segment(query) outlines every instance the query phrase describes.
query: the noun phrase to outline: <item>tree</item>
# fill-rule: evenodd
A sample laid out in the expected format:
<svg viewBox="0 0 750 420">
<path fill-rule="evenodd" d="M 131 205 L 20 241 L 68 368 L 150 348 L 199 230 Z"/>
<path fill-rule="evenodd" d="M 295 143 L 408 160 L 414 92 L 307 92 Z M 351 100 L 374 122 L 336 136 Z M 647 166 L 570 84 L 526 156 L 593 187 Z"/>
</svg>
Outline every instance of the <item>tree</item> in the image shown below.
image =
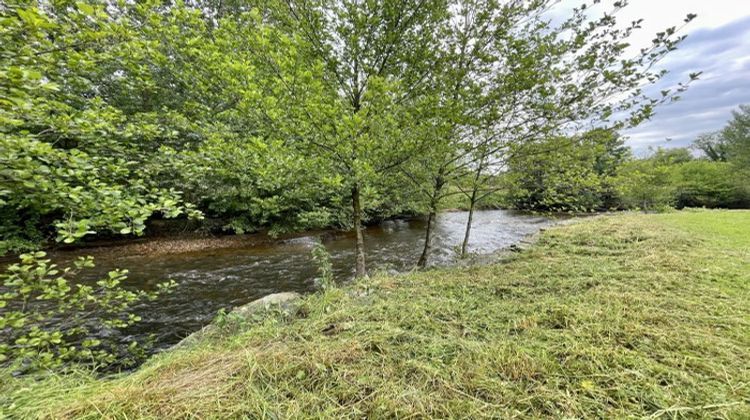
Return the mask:
<svg viewBox="0 0 750 420">
<path fill-rule="evenodd" d="M 161 186 L 154 176 L 158 169 L 149 164 L 155 139 L 167 140 L 176 136 L 172 124 L 163 121 L 178 118 L 168 113 L 145 112 L 133 114 L 107 96 L 107 81 L 116 79 L 132 65 L 147 47 L 136 35 L 137 31 L 129 22 L 107 13 L 103 6 L 80 3 L 73 7 L 59 3 L 38 5 L 34 2 L 12 1 L 0 8 L 0 164 L 0 212 L 3 216 L 2 231 L 4 237 L 27 233 L 16 228 L 25 224 L 31 232 L 52 225 L 59 241 L 69 243 L 96 232 L 141 233 L 145 227 L 145 221 L 155 213 L 171 218 L 186 212 L 195 218 L 201 215 L 183 201 L 179 191 Z"/>
<path fill-rule="evenodd" d="M 472 189 L 466 192 L 470 205 L 465 244 L 470 232 L 470 219 L 478 199 L 494 190 L 484 183 L 497 177 L 484 175 L 495 172 L 512 150 L 516 153 L 525 143 L 532 147 L 541 139 L 564 138 L 586 126 L 620 128 L 634 126 L 651 117 L 656 106 L 678 99 L 690 82 L 680 83 L 674 90 L 665 90 L 655 97 L 644 94 L 644 87 L 655 83 L 665 75 L 667 70 L 654 70 L 656 64 L 676 47 L 685 37 L 678 35 L 679 28 L 673 27 L 657 34 L 652 43 L 633 57 L 626 56 L 629 36 L 640 27 L 639 20 L 624 28 L 617 28 L 616 16 L 628 2 L 616 2 L 612 10 L 594 18 L 590 12 L 592 4 L 584 4 L 558 25 L 553 25 L 547 17 L 555 1 L 497 3 L 493 2 L 455 1 L 450 9 L 455 11 L 454 25 L 445 43 L 448 57 L 453 54 L 458 65 L 441 67 L 450 83 L 441 83 L 441 98 L 452 98 L 455 92 L 472 92 L 478 100 L 442 102 L 448 113 L 458 116 L 448 132 L 452 138 L 436 150 L 446 150 L 442 158 L 432 159 L 432 180 L 431 207 L 435 208 L 447 179 L 465 179 L 465 172 L 473 173 Z M 428 257 L 431 225 L 428 221 L 424 249 L 418 265 L 425 265 Z M 690 80 L 696 80 L 700 73 L 690 74 Z M 446 178 L 446 173 L 462 174 Z M 684 23 L 694 19 L 689 14 Z"/>
<path fill-rule="evenodd" d="M 648 159 L 636 159 L 625 163 L 620 170 L 618 175 L 614 180 L 614 184 L 619 197 L 620 208 L 629 209 L 652 210 L 661 210 L 673 207 L 675 203 L 675 191 L 672 174 L 672 164 L 667 161 L 650 158 Z"/>
<path fill-rule="evenodd" d="M 727 145 L 728 152 L 727 160 L 733 163 L 742 171 L 750 171 L 750 105 L 740 105 L 739 109 L 732 112 L 732 118 L 728 124 L 721 130 L 721 136 Z"/>
<path fill-rule="evenodd" d="M 717 161 L 733 161 L 741 167 L 747 168 L 750 163 L 750 131 L 750 105 L 740 105 L 737 110 L 732 111 L 732 118 L 723 129 L 715 132 L 707 133 L 700 135 L 693 143 L 693 147 L 704 153 L 710 160 Z"/>
<path fill-rule="evenodd" d="M 693 161 L 694 158 L 689 149 L 680 147 L 674 148 L 668 148 L 658 147 L 654 149 L 650 148 L 652 154 L 647 158 L 652 160 L 658 164 L 675 165 Z"/>
<path fill-rule="evenodd" d="M 716 162 L 727 162 L 728 166 L 721 167 L 708 165 L 696 164 L 696 173 L 687 173 L 686 178 L 694 179 L 689 190 L 693 192 L 683 194 L 678 205 L 694 205 L 698 204 L 712 206 L 743 206 L 750 202 L 750 149 L 750 105 L 741 105 L 738 109 L 732 112 L 732 118 L 724 128 L 718 131 L 701 135 L 693 143 L 693 147 L 703 152 L 709 160 Z M 715 182 L 705 179 L 710 172 Z M 728 171 L 731 167 L 731 177 Z"/>
<path fill-rule="evenodd" d="M 224 220 L 226 229 L 241 233 L 268 227 L 272 234 L 292 230 L 337 226 L 345 222 L 341 209 L 342 181 L 332 168 L 335 163 L 311 152 L 306 141 L 315 142 L 320 135 L 318 121 L 312 118 L 327 98 L 319 67 L 312 64 L 303 44 L 271 15 L 279 10 L 239 7 L 231 13 L 215 13 L 210 9 L 174 8 L 167 14 L 156 15 L 162 22 L 152 28 L 151 39 L 171 41 L 163 46 L 162 55 L 175 62 L 170 77 L 163 80 L 165 90 L 175 84 L 184 86 L 183 99 L 176 107 L 190 113 L 194 146 L 169 149 L 175 159 L 168 159 L 168 173 L 185 191 L 185 197 L 196 204 L 210 216 Z"/>
<path fill-rule="evenodd" d="M 475 134 L 488 125 L 491 115 L 489 97 L 486 93 L 488 88 L 487 81 L 496 61 L 493 51 L 486 48 L 491 43 L 493 36 L 500 32 L 499 5 L 493 1 L 452 1 L 453 16 L 444 28 L 442 48 L 438 52 L 438 61 L 431 74 L 431 94 L 434 99 L 432 106 L 424 118 L 430 128 L 430 147 L 413 157 L 408 165 L 400 168 L 407 179 L 413 183 L 426 202 L 427 218 L 423 250 L 417 263 L 418 267 L 426 267 L 431 252 L 433 231 L 440 203 L 448 196 L 459 193 L 446 188 L 465 173 L 467 167 L 473 163 L 473 159 L 467 157 L 476 148 L 492 141 L 491 135 L 480 140 Z M 518 13 L 514 8 L 507 8 L 508 15 Z M 506 17 L 505 22 L 513 21 Z"/>
<path fill-rule="evenodd" d="M 309 137 L 309 124 L 294 114 L 294 97 L 283 90 L 274 67 L 267 65 L 266 53 L 282 58 L 293 57 L 294 40 L 264 21 L 266 13 L 245 7 L 221 17 L 208 5 L 111 4 L 106 8 L 80 3 L 78 10 L 64 7 L 35 8 L 33 3 L 7 8 L 6 44 L 9 52 L 2 56 L 10 74 L 30 74 L 45 87 L 16 90 L 23 80 L 8 78 L 7 92 L 28 93 L 28 105 L 19 106 L 20 98 L 10 98 L 2 114 L 8 121 L 2 145 L 3 186 L 0 190 L 0 213 L 4 216 L 0 231 L 4 238 L 31 237 L 41 241 L 52 223 L 60 239 L 70 243 L 86 236 L 109 232 L 117 234 L 142 233 L 150 217 L 174 217 L 184 213 L 199 216 L 190 203 L 226 220 L 226 227 L 240 231 L 270 225 L 275 231 L 335 224 L 338 216 L 322 206 L 337 209 L 338 181 L 319 158 L 312 159 L 294 144 L 295 137 Z M 296 92 L 317 86 L 302 74 L 297 74 Z M 30 36 L 27 21 L 34 21 L 36 35 Z M 25 43 L 35 48 L 27 51 L 19 46 Z M 17 62 L 33 70 L 13 67 Z M 20 52 L 12 55 L 13 41 Z"/>
<path fill-rule="evenodd" d="M 448 17 L 447 3 L 410 0 L 383 0 L 368 2 L 345 0 L 329 2 L 287 1 L 289 17 L 310 50 L 308 68 L 321 68 L 324 94 L 319 96 L 298 97 L 308 121 L 316 128 L 314 135 L 300 140 L 334 163 L 334 169 L 342 178 L 350 192 L 353 228 L 356 236 L 355 255 L 355 275 L 360 278 L 366 274 L 363 228 L 364 204 L 370 195 L 377 195 L 375 188 L 378 179 L 393 172 L 422 146 L 424 129 L 420 125 L 420 117 L 429 99 L 424 95 L 439 45 L 439 34 Z M 280 78 L 290 73 L 282 72 Z"/>
<path fill-rule="evenodd" d="M 693 160 L 676 165 L 672 169 L 672 181 L 675 191 L 674 203 L 676 208 L 693 207 L 706 207 L 710 208 L 727 207 L 740 207 L 748 197 L 743 197 L 736 181 L 736 174 L 731 164 L 724 162 L 719 162 L 703 160 Z"/>
<path fill-rule="evenodd" d="M 728 145 L 727 160 L 733 166 L 736 171 L 736 182 L 746 205 L 750 202 L 750 105 L 741 105 L 738 110 L 733 111 L 733 116 L 728 125 L 720 132 Z"/>
<path fill-rule="evenodd" d="M 620 167 L 629 156 L 627 149 L 622 138 L 613 131 L 597 129 L 576 137 L 564 139 L 553 138 L 532 147 L 528 146 L 508 159 L 509 200 L 517 208 L 531 210 L 587 212 L 616 207 L 616 193 L 612 182 Z"/>
<path fill-rule="evenodd" d="M 720 132 L 713 132 L 709 133 L 705 133 L 698 136 L 693 142 L 693 148 L 701 151 L 709 159 L 713 161 L 722 162 L 727 161 L 728 145 Z"/>
<path fill-rule="evenodd" d="M 688 148 L 678 148 L 666 149 L 658 148 L 648 157 L 628 161 L 623 164 L 614 179 L 614 184 L 618 192 L 618 203 L 619 208 L 660 209 L 671 207 L 683 208 L 687 207 L 734 208 L 746 206 L 750 201 L 750 194 L 747 190 L 742 175 L 732 163 L 693 157 Z"/>
</svg>

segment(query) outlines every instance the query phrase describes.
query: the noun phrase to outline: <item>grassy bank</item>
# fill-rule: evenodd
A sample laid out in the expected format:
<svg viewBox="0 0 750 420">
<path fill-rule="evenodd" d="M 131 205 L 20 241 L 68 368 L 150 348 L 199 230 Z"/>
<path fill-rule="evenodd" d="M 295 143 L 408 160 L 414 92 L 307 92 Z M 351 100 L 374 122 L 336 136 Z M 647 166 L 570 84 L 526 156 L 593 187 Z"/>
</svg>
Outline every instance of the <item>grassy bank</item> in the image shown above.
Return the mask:
<svg viewBox="0 0 750 420">
<path fill-rule="evenodd" d="M 272 316 L 229 333 L 207 338 L 192 347 L 159 355 L 133 374 L 100 381 L 84 375 L 35 381 L 1 378 L 0 392 L 5 413 L 14 416 L 153 418 L 211 417 L 291 418 L 298 417 L 542 417 L 677 417 L 750 418 L 750 212 L 702 211 L 651 215 L 632 214 L 599 217 L 545 231 L 536 245 L 497 265 L 431 271 L 393 277 L 377 276 L 364 283 L 307 297 L 299 314 L 292 317 Z"/>
</svg>

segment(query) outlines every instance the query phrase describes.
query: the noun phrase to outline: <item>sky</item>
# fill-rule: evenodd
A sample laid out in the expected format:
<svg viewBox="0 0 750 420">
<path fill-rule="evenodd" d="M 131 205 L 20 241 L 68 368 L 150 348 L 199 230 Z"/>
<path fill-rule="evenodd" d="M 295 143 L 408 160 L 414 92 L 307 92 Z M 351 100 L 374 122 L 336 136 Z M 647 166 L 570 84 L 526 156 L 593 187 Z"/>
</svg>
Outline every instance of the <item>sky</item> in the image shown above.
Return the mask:
<svg viewBox="0 0 750 420">
<path fill-rule="evenodd" d="M 631 38 L 631 43 L 640 47 L 649 45 L 655 33 L 671 26 L 681 26 L 688 12 L 699 15 L 683 29 L 688 38 L 672 53 L 661 64 L 671 72 L 658 84 L 658 89 L 668 88 L 688 79 L 689 72 L 704 71 L 699 80 L 693 82 L 680 101 L 657 108 L 655 116 L 649 121 L 636 128 L 622 133 L 628 137 L 627 142 L 638 155 L 648 154 L 649 147 L 687 147 L 698 134 L 720 129 L 731 117 L 731 111 L 741 104 L 750 104 L 750 0 L 630 0 L 629 5 L 618 14 L 618 21 L 627 22 L 643 18 L 642 29 Z M 581 5 L 582 0 L 563 0 L 560 7 L 571 8 Z M 602 0 L 604 4 L 611 6 L 614 0 Z"/>
</svg>

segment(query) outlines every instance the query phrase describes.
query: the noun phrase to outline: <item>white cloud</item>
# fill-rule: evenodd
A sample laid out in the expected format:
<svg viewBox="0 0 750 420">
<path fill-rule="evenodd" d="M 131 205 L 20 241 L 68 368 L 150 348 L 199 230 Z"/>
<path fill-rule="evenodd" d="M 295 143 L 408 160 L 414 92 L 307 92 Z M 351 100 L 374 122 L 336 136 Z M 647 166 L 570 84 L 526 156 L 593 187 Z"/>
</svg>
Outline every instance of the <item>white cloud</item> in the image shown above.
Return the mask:
<svg viewBox="0 0 750 420">
<path fill-rule="evenodd" d="M 686 146 L 700 133 L 721 128 L 730 117 L 730 111 L 743 103 L 750 103 L 750 0 L 630 0 L 628 6 L 617 14 L 618 21 L 626 24 L 642 18 L 641 29 L 633 34 L 630 41 L 634 51 L 649 45 L 655 34 L 671 26 L 681 26 L 688 12 L 699 15 L 682 31 L 689 36 L 678 50 L 669 56 L 662 64 L 671 72 L 656 88 L 664 89 L 686 80 L 689 72 L 704 71 L 700 80 L 696 81 L 683 96 L 681 101 L 659 108 L 652 120 L 635 129 L 625 133 L 629 138 L 628 142 L 640 155 L 651 146 L 677 147 Z M 581 5 L 582 0 L 563 0 L 554 14 L 565 14 L 565 11 Z M 614 0 L 605 0 L 594 10 L 599 12 L 611 10 Z"/>
</svg>

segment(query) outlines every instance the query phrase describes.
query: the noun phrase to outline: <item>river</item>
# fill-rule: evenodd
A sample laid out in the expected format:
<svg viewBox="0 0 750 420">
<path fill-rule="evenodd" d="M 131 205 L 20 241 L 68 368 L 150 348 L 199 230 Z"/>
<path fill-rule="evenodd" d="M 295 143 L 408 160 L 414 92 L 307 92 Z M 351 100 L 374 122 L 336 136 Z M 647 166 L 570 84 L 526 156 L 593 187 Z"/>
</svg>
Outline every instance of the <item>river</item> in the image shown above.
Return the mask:
<svg viewBox="0 0 750 420">
<path fill-rule="evenodd" d="M 311 249 L 317 241 L 322 241 L 331 255 L 335 276 L 342 282 L 353 276 L 353 235 L 345 233 L 325 233 L 277 241 L 267 241 L 251 245 L 168 254 L 148 255 L 128 255 L 113 249 L 95 251 L 96 268 L 86 274 L 82 281 L 94 281 L 114 268 L 129 269 L 125 286 L 149 289 L 160 282 L 173 278 L 178 284 L 175 290 L 153 302 L 141 304 L 135 309 L 143 320 L 117 339 L 124 343 L 136 339 L 141 340 L 153 334 L 155 350 L 168 347 L 210 322 L 220 309 L 227 309 L 250 302 L 267 294 L 288 291 L 305 293 L 313 291 L 316 268 L 311 258 Z M 422 248 L 425 222 L 421 220 L 392 220 L 366 229 L 365 240 L 368 269 L 408 270 L 414 267 Z M 508 247 L 553 222 L 548 218 L 503 210 L 490 210 L 475 212 L 469 251 L 475 254 L 489 254 Z M 438 216 L 430 265 L 448 265 L 456 261 L 456 249 L 462 242 L 467 212 L 446 212 Z M 66 260 L 83 251 L 57 253 L 55 259 Z M 88 322 L 97 322 L 92 314 Z"/>
</svg>

